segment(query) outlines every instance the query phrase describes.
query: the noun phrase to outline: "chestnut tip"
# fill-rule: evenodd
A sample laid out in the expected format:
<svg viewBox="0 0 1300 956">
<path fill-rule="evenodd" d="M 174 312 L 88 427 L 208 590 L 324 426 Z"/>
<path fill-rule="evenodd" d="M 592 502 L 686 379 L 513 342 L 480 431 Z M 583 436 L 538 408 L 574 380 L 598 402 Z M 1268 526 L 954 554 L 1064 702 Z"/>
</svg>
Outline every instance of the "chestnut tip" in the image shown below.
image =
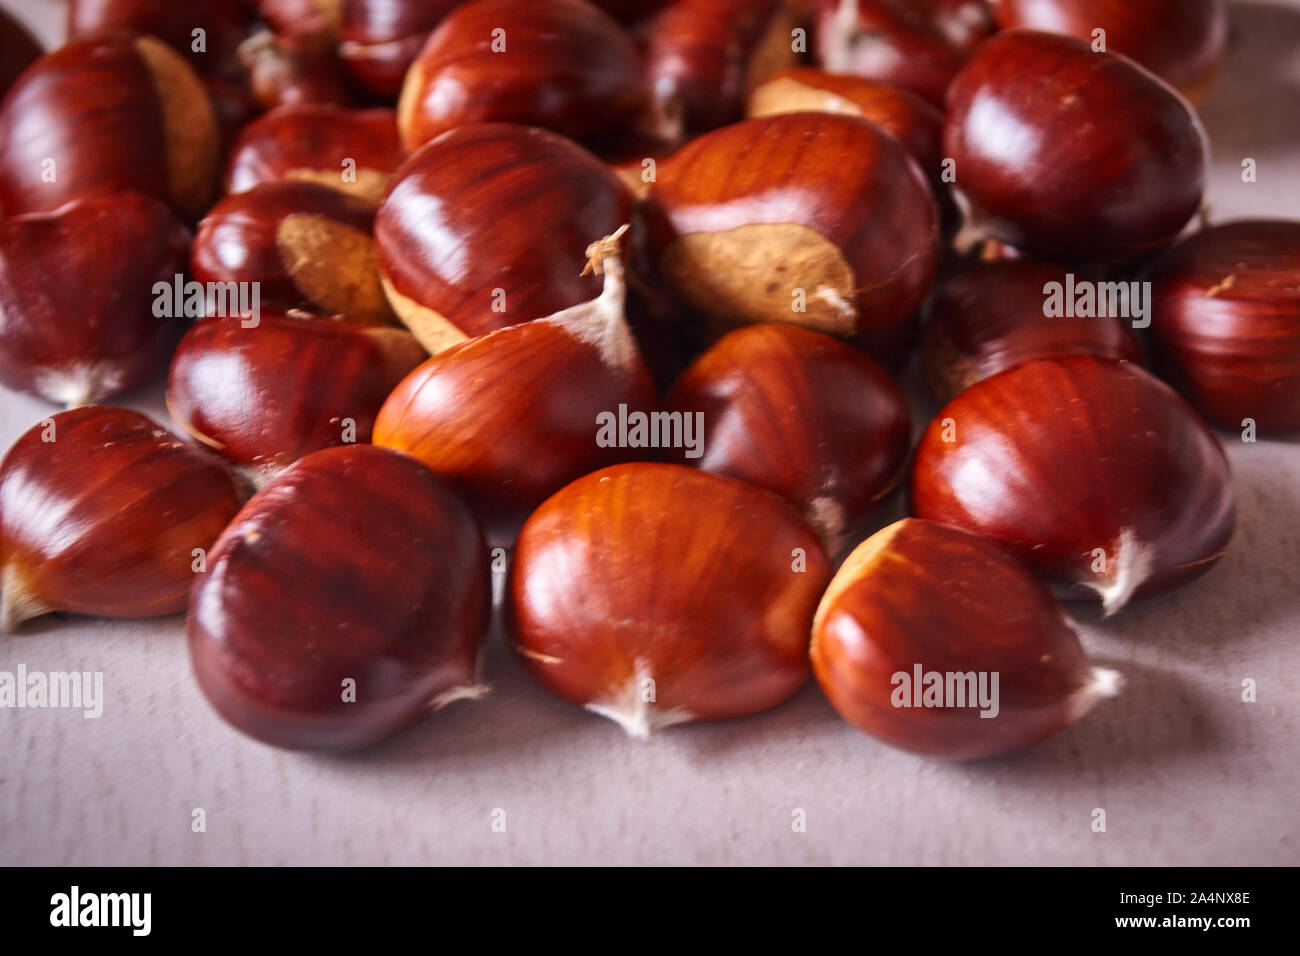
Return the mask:
<svg viewBox="0 0 1300 956">
<path fill-rule="evenodd" d="M 55 609 L 43 603 L 21 580 L 15 568 L 6 564 L 0 571 L 0 633 L 10 634 L 15 633 L 24 622 L 51 612 Z"/>
<path fill-rule="evenodd" d="M 633 739 L 649 740 L 655 732 L 672 725 L 696 721 L 695 715 L 682 708 L 660 709 L 644 698 L 643 689 L 647 680 L 653 680 L 653 674 L 646 661 L 638 659 L 632 676 L 615 695 L 587 703 L 584 709 L 615 722 Z"/>
<path fill-rule="evenodd" d="M 1123 690 L 1125 683 L 1122 673 L 1112 669 L 1099 667 L 1091 667 L 1087 682 L 1072 694 L 1066 707 L 1066 723 L 1071 724 L 1085 716 L 1098 704 L 1104 700 L 1117 697 Z"/>
</svg>

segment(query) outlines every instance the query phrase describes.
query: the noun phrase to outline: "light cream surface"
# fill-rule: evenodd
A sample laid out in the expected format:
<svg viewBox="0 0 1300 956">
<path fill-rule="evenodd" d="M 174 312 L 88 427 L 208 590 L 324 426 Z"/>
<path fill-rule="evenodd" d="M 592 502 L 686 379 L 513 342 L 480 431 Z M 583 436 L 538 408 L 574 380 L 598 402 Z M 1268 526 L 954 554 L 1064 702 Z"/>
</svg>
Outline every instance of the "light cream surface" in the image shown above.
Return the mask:
<svg viewBox="0 0 1300 956">
<path fill-rule="evenodd" d="M 487 674 L 494 692 L 481 702 L 457 703 L 410 733 L 362 756 L 334 760 L 279 752 L 243 738 L 215 717 L 191 679 L 180 619 L 130 623 L 48 618 L 0 640 L 0 670 L 103 670 L 107 701 L 100 720 L 63 710 L 0 710 L 0 864 L 658 864 L 681 863 L 992 864 L 1298 864 L 1300 856 L 1300 441 L 1246 444 L 1224 434 L 1241 494 L 1238 533 L 1220 567 L 1186 591 L 1129 609 L 1110 621 L 1086 614 L 1083 640 L 1098 664 L 1123 672 L 1127 688 L 1070 731 L 1028 752 L 979 764 L 948 764 L 889 750 L 840 721 L 814 685 L 766 715 L 723 725 L 672 727 L 648 744 L 628 739 L 616 725 L 553 698 L 530 681 L 493 635 Z M 1216 145 L 1211 207 L 1215 219 L 1249 214 L 1300 217 L 1300 0 L 1234 3 L 1235 35 L 1231 60 L 1203 112 Z M 0 446 L 52 411 L 37 399 L 0 392 Z M 62 5 L 48 0 L 5 0 L 26 19 L 52 26 Z M 164 420 L 160 389 L 125 401 Z M 1259 162 L 1259 183 L 1240 183 L 1240 162 L 1249 155 Z M 1240 701 L 1242 679 L 1258 681 L 1258 703 Z M 1106 809 L 1107 832 L 1092 832 L 1093 808 Z M 206 811 L 207 832 L 190 832 L 195 807 Z M 806 812 L 807 832 L 792 832 L 795 810 Z M 496 810 L 505 810 L 506 832 L 491 828 Z"/>
</svg>

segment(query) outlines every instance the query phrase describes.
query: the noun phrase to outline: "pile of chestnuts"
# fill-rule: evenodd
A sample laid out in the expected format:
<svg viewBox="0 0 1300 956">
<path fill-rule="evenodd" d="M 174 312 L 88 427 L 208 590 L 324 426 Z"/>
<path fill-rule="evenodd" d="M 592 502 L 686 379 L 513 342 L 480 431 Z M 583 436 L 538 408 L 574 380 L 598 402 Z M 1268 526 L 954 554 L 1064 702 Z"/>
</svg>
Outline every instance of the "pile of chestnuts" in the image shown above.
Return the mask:
<svg viewBox="0 0 1300 956">
<path fill-rule="evenodd" d="M 337 751 L 375 744 L 453 700 L 482 695 L 484 637 L 498 614 L 519 662 L 545 688 L 642 736 L 671 724 L 741 717 L 777 706 L 814 675 L 841 716 L 888 745 L 958 759 L 1021 749 L 1058 732 L 1121 687 L 1120 675 L 1089 663 L 1061 601 L 1096 602 L 1108 615 L 1209 572 L 1232 538 L 1236 493 L 1217 427 L 1281 434 L 1300 430 L 1300 221 L 1200 222 L 1209 142 L 1193 105 L 1209 89 L 1228 43 L 1224 0 L 198 0 L 182 4 L 69 0 L 67 45 L 45 54 L 16 22 L 0 20 L 0 384 L 61 405 L 17 440 L 0 467 L 0 627 L 52 612 L 133 618 L 185 612 L 193 669 L 205 697 L 239 731 L 279 747 Z M 170 425 L 98 402 L 165 379 Z M 898 377 L 915 363 L 941 410 L 921 429 Z M 882 528 L 881 513 L 901 496 L 911 516 Z M 509 574 L 494 609 L 492 575 Z"/>
</svg>

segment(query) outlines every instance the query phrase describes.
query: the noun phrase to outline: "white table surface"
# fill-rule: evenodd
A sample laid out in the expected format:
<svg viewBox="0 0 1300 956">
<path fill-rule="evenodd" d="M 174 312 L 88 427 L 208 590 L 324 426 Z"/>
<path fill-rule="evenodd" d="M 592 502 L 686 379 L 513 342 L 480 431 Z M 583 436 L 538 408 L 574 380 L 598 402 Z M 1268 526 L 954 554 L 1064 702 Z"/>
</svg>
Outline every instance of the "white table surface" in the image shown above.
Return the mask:
<svg viewBox="0 0 1300 956">
<path fill-rule="evenodd" d="M 631 740 L 615 725 L 551 697 L 522 672 L 494 633 L 487 663 L 493 692 L 481 702 L 457 704 L 397 739 L 361 755 L 332 759 L 277 751 L 240 736 L 213 714 L 191 677 L 180 618 L 135 622 L 45 618 L 0 641 L 0 670 L 103 671 L 106 702 L 99 720 L 66 710 L 0 710 L 0 864 L 1112 864 L 1298 864 L 1300 852 L 1300 441 L 1247 443 L 1224 433 L 1239 488 L 1238 531 L 1220 567 L 1182 592 L 1132 607 L 1110 622 L 1081 613 L 1082 641 L 1096 661 L 1124 672 L 1127 689 L 1072 729 L 1024 753 L 974 764 L 947 764 L 888 749 L 841 721 L 813 683 L 773 712 L 727 724 L 674 727 L 647 743 Z M 1216 148 L 1210 202 L 1215 219 L 1247 215 L 1300 217 L 1300 0 L 1235 3 L 1231 59 L 1203 112 Z M 0 391 L 0 448 L 52 410 L 38 399 Z M 49 42 L 56 39 L 61 4 L 47 0 L 4 0 Z M 158 389 L 121 401 L 165 420 Z M 1258 183 L 1240 182 L 1242 157 L 1259 161 Z M 1241 681 L 1257 680 L 1258 702 L 1241 702 Z M 1107 832 L 1092 832 L 1092 810 L 1106 809 Z M 191 832 L 193 809 L 206 811 L 206 833 Z M 792 832 L 794 809 L 806 811 L 807 832 Z M 497 809 L 505 810 L 506 832 L 491 829 Z"/>
</svg>

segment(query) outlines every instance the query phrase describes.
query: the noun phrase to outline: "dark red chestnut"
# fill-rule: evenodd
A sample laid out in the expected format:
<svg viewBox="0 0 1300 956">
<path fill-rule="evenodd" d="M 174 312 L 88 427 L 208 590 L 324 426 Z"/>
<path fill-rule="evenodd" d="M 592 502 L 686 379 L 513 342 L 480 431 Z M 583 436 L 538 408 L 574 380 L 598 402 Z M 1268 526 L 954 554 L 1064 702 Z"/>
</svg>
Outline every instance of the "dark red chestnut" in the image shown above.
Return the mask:
<svg viewBox="0 0 1300 956">
<path fill-rule="evenodd" d="M 1225 0 L 987 0 L 1000 28 L 1022 27 L 1070 35 L 1092 43 L 1100 39 L 1095 31 L 1104 29 L 1106 49 L 1129 56 L 1176 87 L 1195 102 L 1206 93 L 1225 54 L 1228 32 L 1227 6 Z"/>
<path fill-rule="evenodd" d="M 398 106 L 398 122 L 405 148 L 411 153 L 445 131 L 472 123 L 500 121 L 547 128 L 584 143 L 597 141 L 648 116 L 649 98 L 643 70 L 630 37 L 609 16 L 583 0 L 476 0 L 456 7 L 434 31 L 408 71 Z"/>
<path fill-rule="evenodd" d="M 1223 552 L 1235 526 L 1235 494 L 1227 460 L 1216 438 L 1173 390 L 1133 364 L 1084 356 L 1030 361 L 973 385 L 946 406 L 925 431 L 916 456 L 912 487 L 914 515 L 977 532 L 1002 544 L 1070 594 L 1095 592 L 1109 615 L 1133 597 L 1145 597 L 1178 587 L 1207 571 Z"/>
<path fill-rule="evenodd" d="M 239 61 L 247 72 L 248 82 L 254 97 L 265 110 L 291 104 L 312 103 L 346 106 L 353 104 L 354 96 L 347 84 L 342 62 L 338 57 L 333 37 L 319 34 L 278 34 L 262 29 L 242 43 L 238 52 Z"/>
<path fill-rule="evenodd" d="M 1082 317 L 1076 313 L 1075 275 L 1063 267 L 1022 259 L 1006 259 L 969 263 L 943 279 L 935 289 L 927 305 L 928 321 L 923 355 L 926 376 L 933 394 L 944 404 L 972 384 L 1027 360 L 1073 355 L 1086 355 L 1142 363 L 1141 351 L 1130 329 L 1137 316 L 1122 317 L 1106 296 L 1100 307 L 1089 306 Z M 1071 308 L 1049 316 L 1049 301 L 1058 288 L 1063 303 L 1067 298 Z M 1079 275 L 1079 287 L 1092 282 L 1094 291 L 1120 287 L 1100 284 L 1092 275 Z"/>
<path fill-rule="evenodd" d="M 1201 206 L 1208 143 L 1201 124 L 1186 102 L 1168 86 L 1120 55 L 1093 52 L 1089 45 L 1074 38 L 1015 29 L 998 35 L 981 46 L 951 85 L 945 129 L 945 153 L 955 161 L 956 188 L 972 208 L 975 223 L 995 238 L 1046 259 L 1109 262 L 1135 258 L 1156 250 L 1174 238 Z"/>
<path fill-rule="evenodd" d="M 649 196 L 661 271 L 674 294 L 722 330 L 754 322 L 788 322 L 873 344 L 882 356 L 891 351 L 873 339 L 894 340 L 903 337 L 935 274 L 939 256 L 939 225 L 935 202 L 923 174 L 895 138 L 875 124 L 856 117 L 819 113 L 792 113 L 741 122 L 693 140 L 660 166 Z"/>
<path fill-rule="evenodd" d="M 197 219 L 207 205 L 215 185 L 220 138 L 216 117 L 203 84 L 183 58 L 154 38 L 113 35 L 74 41 L 37 61 L 14 85 L 0 110 L 0 205 L 6 215 L 53 210 L 74 198 L 94 192 L 138 190 L 167 201 L 188 219 Z"/>
<path fill-rule="evenodd" d="M 452 699 L 479 695 L 477 664 L 491 609 L 488 557 L 480 534 L 466 508 L 414 459 L 387 450 L 361 445 L 321 450 L 297 462 L 251 499 L 214 546 L 206 573 L 195 582 L 187 628 L 193 671 L 206 698 L 227 722 L 257 740 L 283 748 L 340 751 L 365 747 L 401 731 Z"/>
<path fill-rule="evenodd" d="M 346 69 L 368 90 L 387 99 L 395 99 L 400 92 L 407 70 L 420 51 L 432 31 L 450 11 L 461 4 L 464 0 L 342 0 L 339 55 Z"/>
<path fill-rule="evenodd" d="M 659 113 L 659 132 L 671 139 L 686 133 L 698 133 L 740 119 L 748 93 L 769 74 L 798 62 L 791 35 L 794 23 L 784 0 L 672 0 L 639 28 L 648 77 Z"/>
<path fill-rule="evenodd" d="M 403 160 L 393 112 L 385 109 L 349 110 L 323 104 L 298 104 L 278 108 L 246 126 L 230 151 L 225 177 L 226 192 L 243 192 L 263 182 L 281 179 L 300 180 L 328 186 L 378 204 L 387 188 L 389 178 Z"/>
<path fill-rule="evenodd" d="M 493 538 L 509 538 L 531 510 L 569 481 L 607 464 L 655 455 L 659 445 L 626 440 L 617 424 L 654 408 L 656 392 L 625 318 L 625 271 L 619 249 L 619 234 L 592 245 L 587 254 L 594 271 L 605 273 L 605 289 L 598 298 L 547 317 L 483 334 L 440 352 L 409 375 L 385 401 L 374 426 L 374 442 L 414 455 L 465 498 Z"/>
<path fill-rule="evenodd" d="M 677 446 L 668 451 L 672 460 L 743 480 L 781 495 L 797 506 L 834 555 L 849 532 L 866 516 L 870 506 L 897 483 L 910 447 L 910 418 L 906 398 L 898 384 L 875 362 L 857 350 L 827 336 L 788 324 L 762 323 L 731 332 L 701 356 L 676 382 L 663 403 L 668 411 L 698 417 L 701 427 L 695 447 Z"/>
<path fill-rule="evenodd" d="M 247 0 L 101 0 L 70 0 L 67 17 L 67 36 L 73 39 L 100 32 L 121 31 L 154 36 L 185 56 L 192 66 L 202 74 L 230 76 L 236 69 L 236 50 L 249 31 L 251 18 Z"/>
<path fill-rule="evenodd" d="M 545 316 L 595 298 L 601 287 L 599 278 L 580 275 L 587 246 L 597 237 L 609 235 L 631 219 L 632 195 L 604 164 L 571 141 L 546 131 L 505 124 L 482 124 L 451 131 L 412 156 L 395 174 L 376 220 L 375 235 L 385 287 L 396 313 L 431 353 L 470 336 Z"/>
<path fill-rule="evenodd" d="M 4 95 L 18 77 L 44 53 L 43 48 L 22 23 L 5 10 L 0 10 L 0 98 Z"/>
<path fill-rule="evenodd" d="M 343 0 L 255 0 L 259 15 L 277 35 L 288 36 L 326 38 L 338 38 L 341 26 Z"/>
<path fill-rule="evenodd" d="M 1060 731 L 1085 715 L 1102 699 L 1116 695 L 1122 683 L 1117 672 L 1089 666 L 1073 627 L 1048 589 L 1019 562 L 987 540 L 956 528 L 917 519 L 904 519 L 875 534 L 856 549 L 836 573 L 816 613 L 811 650 L 814 672 L 831 703 L 847 721 L 890 745 L 918 753 L 949 758 L 978 758 L 1028 747 Z"/>
<path fill-rule="evenodd" d="M 10 631 L 25 620 L 53 611 L 119 618 L 143 618 L 177 613 L 185 609 L 191 584 L 204 559 L 204 554 L 239 509 L 239 497 L 231 476 L 213 455 L 181 441 L 135 411 L 107 406 L 89 406 L 54 415 L 27 431 L 11 448 L 0 467 L 0 630 Z"/>
<path fill-rule="evenodd" d="M 189 434 L 233 461 L 271 473 L 314 451 L 349 442 L 369 443 L 376 413 L 397 384 L 428 356 L 406 330 L 264 309 L 257 326 L 250 329 L 240 317 L 211 318 L 200 321 L 183 338 L 172 361 L 166 399 L 171 415 Z"/>
<path fill-rule="evenodd" d="M 278 179 L 222 199 L 199 224 L 192 251 L 193 274 L 200 283 L 255 283 L 259 302 L 291 308 L 300 308 L 374 322 L 392 321 L 379 278 L 372 235 L 375 208 L 365 200 L 313 182 Z"/>
<path fill-rule="evenodd" d="M 513 645 L 530 672 L 551 692 L 617 722 L 633 737 L 647 737 L 658 728 L 683 722 L 721 720 L 760 712 L 784 701 L 807 680 L 809 631 L 815 606 L 829 578 L 828 564 L 815 536 L 788 504 L 743 482 L 675 465 L 640 463 L 615 466 L 581 478 L 551 497 L 528 520 L 519 536 L 506 598 Z"/>
<path fill-rule="evenodd" d="M 160 373 L 184 327 L 184 313 L 157 295 L 159 282 L 168 290 L 186 269 L 191 234 L 164 203 L 141 193 L 127 192 L 76 199 L 54 212 L 29 214 L 0 220 L 0 383 L 63 405 L 84 405 L 147 383 Z"/>
<path fill-rule="evenodd" d="M 1242 221 L 1209 228 L 1185 240 L 1164 254 L 1147 277 L 1153 281 L 1154 314 L 1151 329 L 1158 369 L 1205 415 L 1225 427 L 1239 429 L 1250 418 L 1263 433 L 1284 433 L 1300 429 L 1300 223 L 1288 221 Z"/>
</svg>

